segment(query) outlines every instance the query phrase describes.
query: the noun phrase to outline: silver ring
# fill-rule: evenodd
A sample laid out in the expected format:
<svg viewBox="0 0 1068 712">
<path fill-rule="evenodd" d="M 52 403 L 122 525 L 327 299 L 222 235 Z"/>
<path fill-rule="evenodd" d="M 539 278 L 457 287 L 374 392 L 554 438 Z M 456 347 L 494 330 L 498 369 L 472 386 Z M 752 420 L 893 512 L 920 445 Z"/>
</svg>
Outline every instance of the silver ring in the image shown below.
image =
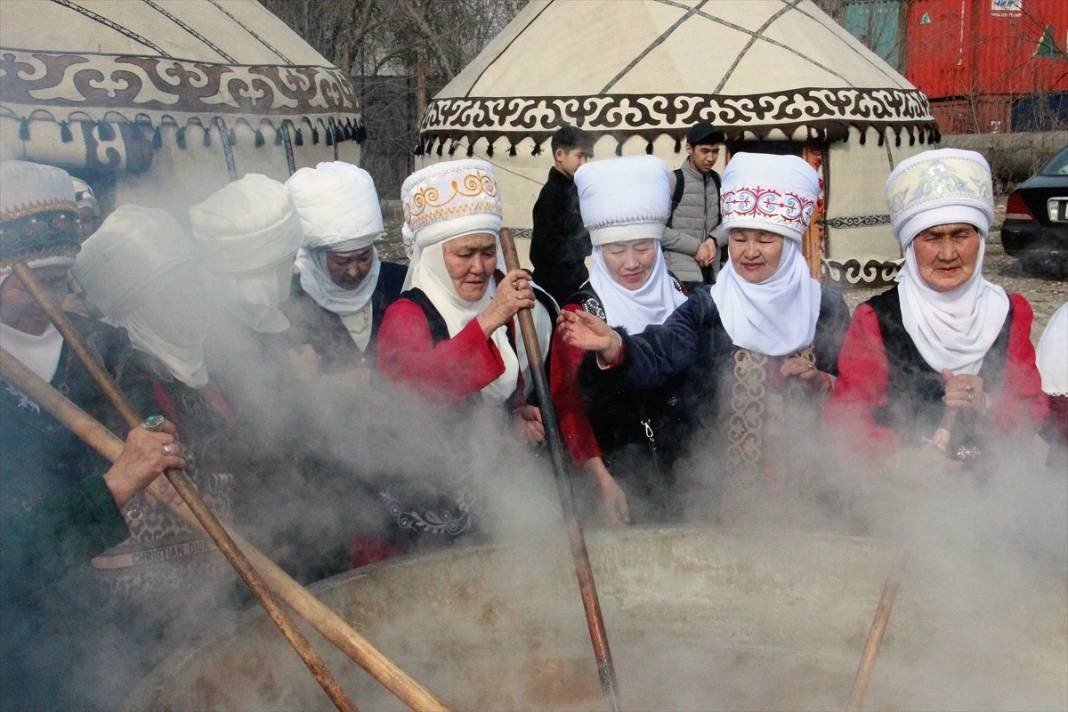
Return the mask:
<svg viewBox="0 0 1068 712">
<path fill-rule="evenodd" d="M 167 455 L 168 455 L 172 454 L 174 450 L 173 445 L 168 443 L 168 444 L 163 445 L 163 452 Z"/>
</svg>

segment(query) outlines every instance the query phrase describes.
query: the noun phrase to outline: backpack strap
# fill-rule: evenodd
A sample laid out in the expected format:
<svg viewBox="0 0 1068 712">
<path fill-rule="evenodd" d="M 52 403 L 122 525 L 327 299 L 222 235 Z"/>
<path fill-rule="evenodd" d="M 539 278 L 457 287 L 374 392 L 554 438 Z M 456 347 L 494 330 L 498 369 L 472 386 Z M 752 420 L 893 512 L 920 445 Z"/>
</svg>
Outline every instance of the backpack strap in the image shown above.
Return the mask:
<svg viewBox="0 0 1068 712">
<path fill-rule="evenodd" d="M 685 180 L 682 168 L 678 168 L 673 171 L 675 179 L 675 184 L 671 200 L 671 207 L 670 216 L 665 227 L 672 227 L 673 216 L 676 209 L 681 202 L 685 187 Z M 717 189 L 719 184 L 718 175 L 717 178 Z"/>
</svg>

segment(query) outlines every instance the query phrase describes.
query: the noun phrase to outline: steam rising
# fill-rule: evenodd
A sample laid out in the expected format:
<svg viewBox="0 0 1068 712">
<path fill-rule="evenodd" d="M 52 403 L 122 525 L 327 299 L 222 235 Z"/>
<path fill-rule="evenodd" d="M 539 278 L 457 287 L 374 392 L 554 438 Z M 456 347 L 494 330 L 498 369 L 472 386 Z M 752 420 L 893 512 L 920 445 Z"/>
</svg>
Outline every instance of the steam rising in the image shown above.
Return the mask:
<svg viewBox="0 0 1068 712">
<path fill-rule="evenodd" d="M 843 707 L 886 573 L 901 548 L 912 552 L 871 688 L 869 708 L 1065 709 L 1068 699 L 1068 477 L 1047 467 L 1043 444 L 1030 436 L 988 448 L 985 477 L 968 472 L 937 473 L 907 457 L 879 465 L 863 456 L 856 433 L 827 434 L 815 416 L 787 423 L 796 444 L 789 462 L 805 464 L 772 497 L 763 489 L 731 494 L 745 507 L 731 511 L 723 502 L 723 452 L 708 449 L 718 433 L 697 433 L 694 453 L 686 462 L 686 525 L 673 529 L 592 530 L 590 545 L 626 709 L 826 708 Z M 241 424 L 227 457 L 233 465 L 237 528 L 300 578 L 337 570 L 352 532 L 379 527 L 389 520 L 379 494 L 384 484 L 408 481 L 447 489 L 465 485 L 477 494 L 478 530 L 437 551 L 351 573 L 318 589 L 323 597 L 416 678 L 457 708 L 590 709 L 601 704 L 549 462 L 516 443 L 502 426 L 501 412 L 485 410 L 463 419 L 381 379 L 365 382 L 326 377 L 307 381 L 296 375 L 284 340 L 250 333 L 211 294 L 200 318 L 209 326 L 209 371 L 233 403 Z M 250 601 L 228 574 L 191 583 L 181 601 L 147 600 L 140 605 L 167 624 L 157 627 L 140 618 L 51 654 L 82 659 L 85 700 L 101 707 L 129 706 L 162 709 L 328 708 L 329 702 L 256 609 L 235 614 Z M 314 641 L 356 703 L 369 710 L 401 706 L 350 662 L 313 635 Z M 173 655 L 151 676 L 129 686 L 167 654 Z M 574 487 L 586 496 L 587 481 L 578 473 Z"/>
</svg>

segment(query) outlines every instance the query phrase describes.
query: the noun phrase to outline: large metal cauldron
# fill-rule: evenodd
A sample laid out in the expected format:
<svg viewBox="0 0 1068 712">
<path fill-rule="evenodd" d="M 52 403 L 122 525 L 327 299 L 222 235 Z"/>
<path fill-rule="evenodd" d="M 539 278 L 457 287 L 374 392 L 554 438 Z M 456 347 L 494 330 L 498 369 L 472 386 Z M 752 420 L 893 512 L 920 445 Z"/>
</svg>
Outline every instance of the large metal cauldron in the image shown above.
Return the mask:
<svg viewBox="0 0 1068 712">
<path fill-rule="evenodd" d="M 633 529 L 591 533 L 589 544 L 626 709 L 830 709 L 844 707 L 881 588 L 896 552 L 886 543 L 849 537 L 679 528 Z M 597 677 L 569 557 L 561 540 L 521 546 L 471 546 L 388 562 L 324 581 L 314 591 L 381 649 L 455 709 L 600 709 Z M 1023 610 L 1013 595 L 970 596 L 976 591 L 967 577 L 952 573 L 933 586 L 939 571 L 915 557 L 906 574 L 868 693 L 868 708 L 1065 708 L 1068 704 L 1068 612 L 1063 572 L 1026 583 L 1035 594 Z M 197 651 L 174 654 L 136 688 L 126 705 L 133 709 L 174 710 L 329 709 L 331 705 L 278 633 L 255 611 L 242 618 L 234 632 Z M 308 629 L 340 680 L 362 710 L 401 709 L 401 703 Z M 953 591 L 956 579 L 969 590 Z"/>
</svg>

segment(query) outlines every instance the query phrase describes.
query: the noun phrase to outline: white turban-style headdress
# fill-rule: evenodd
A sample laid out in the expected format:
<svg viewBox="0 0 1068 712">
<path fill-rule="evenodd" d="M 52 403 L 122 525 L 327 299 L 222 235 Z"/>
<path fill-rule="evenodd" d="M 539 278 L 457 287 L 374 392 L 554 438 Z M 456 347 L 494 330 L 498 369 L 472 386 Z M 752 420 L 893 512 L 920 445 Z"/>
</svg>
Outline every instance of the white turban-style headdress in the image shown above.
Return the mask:
<svg viewBox="0 0 1068 712">
<path fill-rule="evenodd" d="M 302 289 L 319 305 L 345 319 L 368 309 L 377 284 L 381 266 L 377 250 L 373 251 L 371 270 L 355 289 L 346 289 L 336 284 L 330 276 L 326 263 L 329 253 L 349 253 L 369 247 L 385 232 L 380 203 L 372 178 L 367 171 L 348 163 L 336 161 L 319 163 L 315 168 L 304 167 L 294 173 L 286 183 L 302 225 L 304 240 L 296 259 Z M 362 328 L 352 336 L 363 349 L 368 343 L 372 326 L 371 319 L 358 320 Z"/>
<path fill-rule="evenodd" d="M 208 271 L 208 287 L 222 296 L 227 307 L 252 329 L 262 333 L 278 333 L 288 328 L 289 321 L 277 306 L 288 298 L 291 265 L 302 240 L 301 224 L 285 185 L 264 175 L 249 174 L 217 191 L 203 202 L 189 209 L 194 236 L 201 245 L 203 263 Z"/>
<path fill-rule="evenodd" d="M 73 268 L 73 273 L 90 301 L 103 313 L 109 322 L 126 329 L 134 346 L 161 361 L 174 377 L 193 388 L 203 387 L 209 381 L 204 356 L 207 309 L 197 265 L 197 250 L 191 238 L 172 215 L 162 210 L 124 204 L 109 215 L 94 234 L 86 240 Z"/>
</svg>

